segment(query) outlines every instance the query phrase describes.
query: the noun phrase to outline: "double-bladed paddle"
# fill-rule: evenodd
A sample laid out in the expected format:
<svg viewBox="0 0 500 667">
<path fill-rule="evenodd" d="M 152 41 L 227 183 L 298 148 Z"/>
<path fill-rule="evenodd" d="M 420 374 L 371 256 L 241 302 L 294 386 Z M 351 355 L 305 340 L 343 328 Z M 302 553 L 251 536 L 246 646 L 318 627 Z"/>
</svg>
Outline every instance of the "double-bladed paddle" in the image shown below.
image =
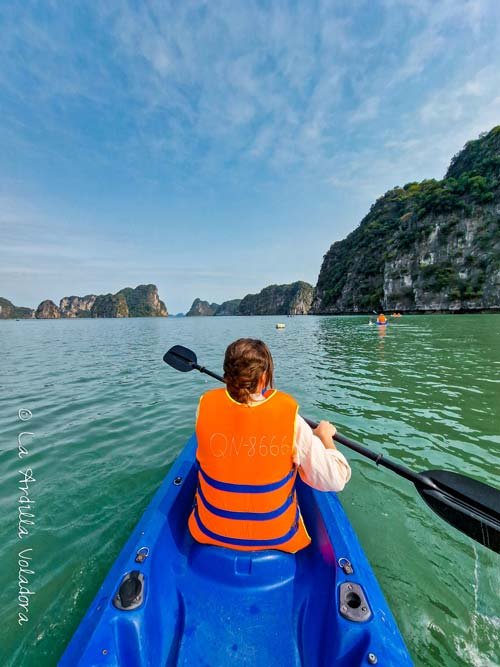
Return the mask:
<svg viewBox="0 0 500 667">
<path fill-rule="evenodd" d="M 441 470 L 430 470 L 420 473 L 416 473 L 406 467 L 370 450 L 362 445 L 343 436 L 337 432 L 334 436 L 334 440 L 413 483 L 421 496 L 430 508 L 451 525 L 481 544 L 498 553 L 500 552 L 500 491 L 488 485 L 458 473 Z M 176 344 L 164 355 L 163 360 L 172 367 L 182 372 L 197 370 L 224 383 L 223 377 L 198 364 L 196 354 L 187 348 Z M 306 418 L 307 423 L 314 429 L 318 424 Z"/>
</svg>

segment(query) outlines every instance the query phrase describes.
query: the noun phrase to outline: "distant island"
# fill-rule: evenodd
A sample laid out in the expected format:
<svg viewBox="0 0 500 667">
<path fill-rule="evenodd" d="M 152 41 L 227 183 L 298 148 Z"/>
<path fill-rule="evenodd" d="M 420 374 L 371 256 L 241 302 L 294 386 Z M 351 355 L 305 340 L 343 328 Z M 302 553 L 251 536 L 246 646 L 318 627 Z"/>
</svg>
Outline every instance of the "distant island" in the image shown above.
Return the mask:
<svg viewBox="0 0 500 667">
<path fill-rule="evenodd" d="M 500 125 L 470 142 L 453 159 L 443 180 L 426 180 L 392 189 L 375 202 L 359 227 L 341 241 L 334 243 L 325 255 L 315 291 L 311 314 L 337 314 L 392 310 L 403 312 L 465 312 L 500 309 Z"/>
<path fill-rule="evenodd" d="M 167 317 L 168 313 L 165 304 L 159 297 L 156 285 L 150 284 L 146 285 L 139 285 L 135 289 L 127 287 L 114 294 L 77 296 L 62 297 L 58 307 L 52 300 L 43 300 L 36 309 L 15 306 L 9 300 L 0 297 L 0 319 L 23 319 L 100 318 L 155 317 Z"/>
<path fill-rule="evenodd" d="M 312 302 L 314 289 L 312 285 L 302 281 L 298 281 L 291 284 L 279 285 L 272 285 L 265 288 L 257 294 L 249 294 L 241 299 L 236 299 L 219 304 L 203 301 L 198 298 L 194 300 L 192 306 L 185 316 L 212 316 L 235 315 L 247 316 L 254 315 L 304 315 L 309 312 Z"/>
</svg>

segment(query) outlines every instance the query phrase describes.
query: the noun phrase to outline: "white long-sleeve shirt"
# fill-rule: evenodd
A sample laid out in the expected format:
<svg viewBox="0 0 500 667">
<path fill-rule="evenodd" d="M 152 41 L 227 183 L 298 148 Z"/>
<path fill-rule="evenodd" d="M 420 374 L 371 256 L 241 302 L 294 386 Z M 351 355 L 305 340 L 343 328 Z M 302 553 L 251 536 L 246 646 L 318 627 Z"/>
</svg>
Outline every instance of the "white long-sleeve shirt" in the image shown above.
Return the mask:
<svg viewBox="0 0 500 667">
<path fill-rule="evenodd" d="M 295 446 L 293 459 L 298 468 L 299 475 L 306 484 L 320 491 L 342 491 L 346 483 L 351 479 L 351 469 L 344 455 L 336 449 L 326 449 L 319 437 L 313 433 L 311 428 L 300 415 L 296 417 L 296 429 Z"/>
<path fill-rule="evenodd" d="M 342 491 L 346 483 L 351 479 L 351 469 L 344 455 L 336 449 L 326 449 L 319 437 L 314 434 L 311 428 L 301 416 L 297 414 L 295 429 L 295 439 L 293 455 L 293 460 L 303 481 L 310 486 L 321 491 Z M 251 394 L 251 400 L 255 403 L 265 400 L 261 394 Z"/>
</svg>

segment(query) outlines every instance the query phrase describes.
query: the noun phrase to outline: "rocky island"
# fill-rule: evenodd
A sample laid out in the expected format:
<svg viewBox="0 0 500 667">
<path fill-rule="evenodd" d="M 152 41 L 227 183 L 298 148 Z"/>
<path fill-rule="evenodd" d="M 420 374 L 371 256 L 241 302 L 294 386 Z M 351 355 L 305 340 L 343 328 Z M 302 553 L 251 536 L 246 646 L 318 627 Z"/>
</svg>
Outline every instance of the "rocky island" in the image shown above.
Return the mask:
<svg viewBox="0 0 500 667">
<path fill-rule="evenodd" d="M 219 307 L 219 304 L 213 303 L 196 298 L 193 302 L 190 309 L 186 314 L 186 316 L 194 317 L 195 316 L 211 316 L 215 315 Z"/>
<path fill-rule="evenodd" d="M 76 296 L 63 297 L 58 306 L 51 300 L 42 301 L 36 310 L 16 307 L 9 300 L 0 298 L 0 319 L 25 318 L 50 319 L 71 318 L 100 318 L 147 317 L 166 317 L 168 313 L 165 304 L 159 297 L 156 285 L 149 284 L 147 285 L 140 285 L 135 288 L 124 288 L 115 294 Z"/>
<path fill-rule="evenodd" d="M 272 285 L 265 288 L 257 294 L 248 294 L 242 300 L 239 306 L 239 314 L 244 315 L 303 315 L 308 313 L 313 299 L 313 286 L 308 283 L 302 281 L 298 281 L 291 284 L 283 285 Z"/>
<path fill-rule="evenodd" d="M 313 286 L 303 281 L 298 281 L 291 284 L 279 285 L 270 285 L 257 294 L 248 294 L 244 298 L 227 301 L 219 305 L 215 303 L 210 304 L 206 301 L 196 298 L 186 316 L 210 316 L 233 315 L 302 315 L 308 313 L 313 299 Z"/>
<path fill-rule="evenodd" d="M 375 202 L 359 227 L 341 241 L 334 243 L 325 255 L 319 276 L 311 312 L 319 314 L 356 313 L 382 309 L 406 312 L 465 312 L 500 309 L 500 125 L 468 144 L 453 159 L 443 180 L 426 180 L 392 189 Z"/>
<path fill-rule="evenodd" d="M 36 312 L 32 309 L 27 307 L 23 307 L 15 306 L 12 302 L 7 299 L 0 297 L 0 319 L 29 319 L 34 318 Z"/>
</svg>

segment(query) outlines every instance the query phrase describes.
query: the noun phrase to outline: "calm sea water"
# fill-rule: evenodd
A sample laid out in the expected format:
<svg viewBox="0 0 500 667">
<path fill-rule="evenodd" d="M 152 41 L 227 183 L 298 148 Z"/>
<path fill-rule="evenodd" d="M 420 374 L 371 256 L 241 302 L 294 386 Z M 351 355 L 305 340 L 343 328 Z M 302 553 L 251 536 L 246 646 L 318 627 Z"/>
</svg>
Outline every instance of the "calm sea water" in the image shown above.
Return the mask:
<svg viewBox="0 0 500 667">
<path fill-rule="evenodd" d="M 383 331 L 368 326 L 366 317 L 297 317 L 285 320 L 286 330 L 275 330 L 276 318 L 212 318 L 112 320 L 0 321 L 1 377 L 0 448 L 0 585 L 2 605 L 0 632 L 0 664 L 26 667 L 55 665 L 121 547 L 191 432 L 198 395 L 215 383 L 197 373 L 181 374 L 162 364 L 162 353 L 176 342 L 194 348 L 204 365 L 219 372 L 226 344 L 240 336 L 262 337 L 271 346 L 277 369 L 277 387 L 296 395 L 304 415 L 332 420 L 341 432 L 414 469 L 447 468 L 497 486 L 500 457 L 500 315 L 403 317 Z M 347 451 L 354 474 L 341 498 L 375 571 L 417 665 L 496 665 L 500 663 L 499 558 L 448 526 L 425 506 L 411 484 Z M 18 626 L 18 552 L 31 548 L 29 621 Z M 35 480 L 28 484 L 35 519 L 22 541 L 17 534 L 20 472 L 30 466 Z M 29 455 L 19 461 L 17 443 L 21 432 Z M 22 422 L 18 410 L 31 410 L 32 418 Z"/>
</svg>

